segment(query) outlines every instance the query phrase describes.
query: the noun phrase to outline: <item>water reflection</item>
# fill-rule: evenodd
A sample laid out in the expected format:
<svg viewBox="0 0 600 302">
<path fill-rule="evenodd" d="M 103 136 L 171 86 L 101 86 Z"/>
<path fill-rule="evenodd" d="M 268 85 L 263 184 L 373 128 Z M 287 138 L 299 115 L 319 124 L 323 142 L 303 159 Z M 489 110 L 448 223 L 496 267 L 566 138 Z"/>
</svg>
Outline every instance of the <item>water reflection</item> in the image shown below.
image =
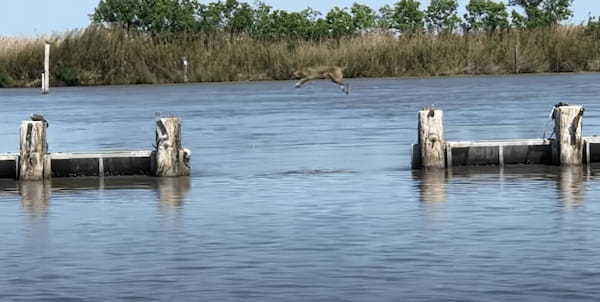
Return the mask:
<svg viewBox="0 0 600 302">
<path fill-rule="evenodd" d="M 413 170 L 413 177 L 417 180 L 419 191 L 421 210 L 422 208 L 424 216 L 428 221 L 428 223 L 441 223 L 446 221 L 446 204 L 447 198 L 446 187 L 448 179 L 448 171 L 441 169 L 424 169 L 420 170 Z"/>
<path fill-rule="evenodd" d="M 21 196 L 21 201 L 23 209 L 29 214 L 33 216 L 46 216 L 48 212 L 52 192 L 64 192 L 84 190 L 134 190 L 141 189 L 152 190 L 157 193 L 157 200 L 160 207 L 167 207 L 176 208 L 182 206 L 186 194 L 190 188 L 190 177 L 164 178 L 140 177 L 116 177 L 114 178 L 57 178 L 46 181 L 4 181 L 0 182 L 0 191 L 4 194 L 17 194 Z"/>
<path fill-rule="evenodd" d="M 23 207 L 31 216 L 36 217 L 43 217 L 47 216 L 51 191 L 51 185 L 49 181 L 22 181 L 18 183 L 19 193 L 21 197 L 21 202 Z"/>
<path fill-rule="evenodd" d="M 190 190 L 190 182 L 189 177 L 166 177 L 158 179 L 158 185 L 157 190 L 159 210 L 160 211 L 161 223 L 168 228 L 177 229 L 182 229 L 184 220 L 182 208 L 186 193 Z"/>
<path fill-rule="evenodd" d="M 490 182 L 499 183 L 502 191 L 505 183 L 536 181 L 554 182 L 562 205 L 568 208 L 572 208 L 582 205 L 585 200 L 585 183 L 594 179 L 598 171 L 598 167 L 593 168 L 587 167 L 552 166 L 522 165 L 516 165 L 514 166 L 499 167 L 493 166 L 478 166 L 454 168 L 451 170 L 417 170 L 413 171 L 413 177 L 418 184 L 419 193 L 421 202 L 428 204 L 446 201 L 447 187 L 452 184 L 452 180 L 470 178 L 475 179 L 480 183 Z"/>
<path fill-rule="evenodd" d="M 60 178 L 52 180 L 52 190 L 58 191 L 81 190 L 136 190 L 143 189 L 157 191 L 157 200 L 160 205 L 181 206 L 186 194 L 190 187 L 190 182 L 189 177 L 159 178 L 149 177 L 114 177 L 112 178 Z"/>
<path fill-rule="evenodd" d="M 167 178 L 162 178 L 158 179 L 158 198 L 161 206 L 177 208 L 182 206 L 186 194 L 190 188 L 190 181 L 189 177 L 169 177 Z"/>
<path fill-rule="evenodd" d="M 562 202 L 565 207 L 570 208 L 579 206 L 583 204 L 585 193 L 585 182 L 589 174 L 587 169 L 580 167 L 561 167 L 557 183 L 560 196 Z"/>
<path fill-rule="evenodd" d="M 448 176 L 447 171 L 440 169 L 424 169 L 422 170 L 414 170 L 413 175 L 416 179 L 420 180 L 419 185 L 420 201 L 424 203 L 431 203 L 444 202 L 447 200 L 446 191 L 446 185 L 448 180 Z"/>
</svg>

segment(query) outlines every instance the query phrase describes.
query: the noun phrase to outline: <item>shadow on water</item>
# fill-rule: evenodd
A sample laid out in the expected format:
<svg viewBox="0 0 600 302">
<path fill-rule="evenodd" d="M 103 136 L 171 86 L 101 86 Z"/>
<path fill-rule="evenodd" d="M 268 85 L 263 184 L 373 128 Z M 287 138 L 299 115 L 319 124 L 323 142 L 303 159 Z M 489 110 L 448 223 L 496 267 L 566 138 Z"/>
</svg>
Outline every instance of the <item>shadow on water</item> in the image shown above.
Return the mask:
<svg viewBox="0 0 600 302">
<path fill-rule="evenodd" d="M 453 183 L 462 182 L 466 180 L 484 184 L 488 182 L 499 183 L 501 188 L 509 182 L 546 181 L 551 181 L 555 183 L 562 205 L 566 208 L 572 208 L 582 205 L 585 200 L 585 182 L 593 181 L 600 176 L 600 167 L 575 167 L 523 165 L 502 167 L 492 166 L 480 166 L 453 168 L 454 169 L 412 170 L 412 176 L 419 194 L 421 202 L 431 208 L 437 203 L 443 203 L 447 201 L 447 190 Z"/>
<path fill-rule="evenodd" d="M 108 190 L 151 190 L 156 192 L 158 202 L 160 207 L 173 208 L 177 208 L 182 206 L 186 195 L 190 188 L 190 181 L 189 177 L 156 178 L 150 177 L 116 177 L 112 178 L 57 178 L 46 181 L 0 181 L 0 192 L 7 194 L 16 194 L 20 195 L 23 209 L 32 216 L 43 217 L 47 215 L 50 204 L 52 192 L 66 192 L 86 190 L 97 190 L 101 191 Z"/>
</svg>

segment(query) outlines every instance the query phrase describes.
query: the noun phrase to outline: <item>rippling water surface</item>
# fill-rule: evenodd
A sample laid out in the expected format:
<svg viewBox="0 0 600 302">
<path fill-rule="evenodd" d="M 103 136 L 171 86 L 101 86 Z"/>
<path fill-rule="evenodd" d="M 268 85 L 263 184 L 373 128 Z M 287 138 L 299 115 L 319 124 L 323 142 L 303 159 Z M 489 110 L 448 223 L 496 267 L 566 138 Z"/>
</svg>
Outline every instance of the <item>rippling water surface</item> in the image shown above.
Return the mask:
<svg viewBox="0 0 600 302">
<path fill-rule="evenodd" d="M 473 301 L 591 301 L 600 299 L 600 168 L 519 167 L 454 169 L 451 173 L 427 173 L 410 171 L 410 144 L 416 141 L 416 111 L 432 103 L 445 111 L 446 137 L 450 140 L 469 140 L 542 137 L 552 132 L 548 115 L 552 105 L 561 101 L 585 104 L 584 135 L 600 134 L 600 74 L 542 76 L 351 80 L 353 91 L 348 97 L 328 82 L 316 82 L 298 91 L 288 82 L 74 88 L 54 88 L 49 96 L 40 96 L 38 90 L 0 90 L 0 152 L 16 152 L 18 144 L 18 124 L 32 112 L 42 112 L 50 122 L 48 143 L 52 152 L 152 148 L 155 112 L 183 117 L 184 146 L 192 150 L 192 177 L 179 179 L 127 178 L 56 179 L 47 184 L 0 181 L 0 301 Z"/>
</svg>

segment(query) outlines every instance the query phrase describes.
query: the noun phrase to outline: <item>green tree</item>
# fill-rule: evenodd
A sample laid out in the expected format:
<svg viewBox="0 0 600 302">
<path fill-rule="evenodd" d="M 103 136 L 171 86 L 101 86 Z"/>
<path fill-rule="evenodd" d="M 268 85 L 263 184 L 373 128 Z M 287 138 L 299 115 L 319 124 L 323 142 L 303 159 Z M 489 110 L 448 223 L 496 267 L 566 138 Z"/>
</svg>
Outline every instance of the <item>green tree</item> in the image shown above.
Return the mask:
<svg viewBox="0 0 600 302">
<path fill-rule="evenodd" d="M 272 10 L 272 7 L 258 1 L 257 6 L 254 10 L 254 24 L 251 33 L 253 37 L 261 39 L 273 40 L 286 38 L 297 39 L 311 39 L 316 40 L 327 36 L 329 31 L 328 24 L 321 18 L 319 18 L 320 14 L 318 11 L 308 8 L 299 12 L 289 12 L 282 10 Z"/>
<path fill-rule="evenodd" d="M 256 38 L 265 38 L 269 37 L 271 32 L 270 28 L 271 24 L 271 13 L 272 7 L 262 2 L 257 2 L 256 7 L 254 11 L 254 22 L 253 27 L 251 31 L 252 36 Z"/>
<path fill-rule="evenodd" d="M 168 32 L 179 32 L 192 30 L 195 26 L 196 20 L 194 17 L 197 7 L 197 2 L 193 0 L 142 0 L 140 19 L 142 20 L 143 30 L 153 33 Z"/>
<path fill-rule="evenodd" d="M 198 3 L 194 0 L 101 0 L 91 17 L 92 22 L 96 24 L 107 24 L 113 26 L 121 26 L 128 30 L 136 30 L 153 33 L 166 32 L 179 32 L 193 29 L 196 25 L 195 13 L 198 7 Z"/>
<path fill-rule="evenodd" d="M 327 13 L 325 20 L 329 27 L 330 35 L 334 38 L 338 38 L 355 33 L 355 29 L 352 14 L 348 13 L 346 9 L 342 9 L 336 6 Z"/>
<path fill-rule="evenodd" d="M 140 7 L 141 1 L 137 0 L 101 0 L 91 16 L 92 23 L 97 24 L 107 24 L 115 26 L 120 26 L 127 30 L 132 29 L 136 29 L 141 23 L 140 16 Z"/>
<path fill-rule="evenodd" d="M 466 7 L 468 13 L 463 16 L 466 22 L 465 28 L 468 30 L 475 30 L 494 31 L 498 29 L 503 29 L 508 28 L 509 24 L 507 11 L 504 3 L 499 3 L 489 0 L 471 0 Z"/>
<path fill-rule="evenodd" d="M 244 2 L 239 2 L 236 0 L 226 0 L 221 7 L 222 9 L 222 13 L 221 18 L 224 25 L 224 30 L 230 33 L 231 35 L 245 32 L 249 32 L 253 25 L 254 21 L 254 9 L 248 4 Z"/>
<path fill-rule="evenodd" d="M 517 27 L 522 27 L 531 28 L 558 25 L 556 24 L 567 19 L 572 16 L 573 12 L 570 8 L 574 0 L 510 0 L 508 5 L 521 7 L 525 14 L 524 16 L 513 9 L 512 13 L 513 24 Z"/>
<path fill-rule="evenodd" d="M 376 15 L 374 10 L 368 6 L 356 3 L 354 3 L 350 10 L 352 15 L 352 19 L 353 27 L 356 30 L 362 31 L 371 29 L 375 26 L 376 22 Z"/>
<path fill-rule="evenodd" d="M 274 10 L 270 16 L 270 20 L 269 24 L 270 28 L 269 33 L 267 37 L 270 38 L 280 39 L 282 38 L 303 39 L 310 37 L 312 28 L 311 23 L 308 17 L 309 13 L 305 10 L 300 12 L 289 12 L 282 10 Z"/>
<path fill-rule="evenodd" d="M 415 33 L 423 30 L 424 27 L 425 13 L 419 9 L 420 3 L 415 0 L 401 0 L 395 4 L 392 13 L 391 17 L 392 23 L 392 27 L 404 33 Z"/>
<path fill-rule="evenodd" d="M 393 24 L 393 17 L 394 9 L 389 5 L 385 5 L 379 9 L 379 14 L 378 14 L 376 19 L 376 23 L 378 27 L 384 29 L 388 29 L 392 28 Z"/>
<path fill-rule="evenodd" d="M 433 32 L 444 33 L 448 33 L 454 31 L 459 25 L 461 20 L 457 13 L 458 4 L 456 0 L 431 0 L 431 2 L 425 13 L 429 29 Z"/>
<path fill-rule="evenodd" d="M 322 18 L 317 18 L 312 21 L 311 31 L 310 29 L 310 34 L 307 38 L 314 40 L 320 40 L 328 37 L 329 35 L 329 25 L 328 25 L 326 20 Z"/>
</svg>

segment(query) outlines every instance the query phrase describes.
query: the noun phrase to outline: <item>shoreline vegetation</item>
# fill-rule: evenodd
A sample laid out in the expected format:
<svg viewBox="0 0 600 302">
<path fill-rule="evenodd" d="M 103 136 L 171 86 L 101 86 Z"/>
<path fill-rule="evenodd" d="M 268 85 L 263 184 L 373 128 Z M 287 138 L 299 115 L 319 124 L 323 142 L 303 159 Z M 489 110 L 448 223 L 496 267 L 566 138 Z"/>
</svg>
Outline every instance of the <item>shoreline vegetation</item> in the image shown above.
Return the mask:
<svg viewBox="0 0 600 302">
<path fill-rule="evenodd" d="M 519 26 L 500 20 L 493 26 L 484 27 L 486 15 L 471 19 L 458 28 L 460 17 L 453 26 L 443 22 L 430 27 L 426 17 L 430 9 L 424 12 L 418 22 L 406 27 L 394 20 L 394 9 L 405 12 L 407 3 L 417 3 L 415 8 L 418 13 L 418 1 L 401 0 L 394 7 L 386 6 L 389 18 L 385 20 L 385 6 L 380 15 L 364 6 L 355 4 L 350 11 L 335 8 L 324 18 L 316 18 L 313 10 L 303 13 L 308 23 L 307 35 L 291 35 L 290 32 L 300 26 L 298 21 L 274 36 L 258 26 L 262 19 L 282 15 L 263 4 L 253 8 L 231 0 L 222 3 L 264 14 L 249 21 L 251 27 L 231 30 L 224 21 L 211 28 L 151 31 L 137 16 L 134 22 L 107 20 L 100 15 L 101 8 L 108 9 L 106 5 L 119 0 L 102 0 L 92 18 L 93 24 L 86 28 L 48 37 L 24 38 L 0 38 L 0 87 L 40 87 L 45 40 L 52 40 L 51 61 L 51 86 L 71 86 L 184 83 L 182 57 L 187 57 L 189 82 L 210 82 L 287 80 L 294 79 L 293 70 L 306 66 L 325 65 L 345 66 L 344 74 L 345 78 L 458 76 L 463 75 L 498 75 L 531 73 L 600 72 L 600 22 L 591 18 L 587 25 L 562 25 L 556 20 L 542 26 L 526 23 L 529 19 L 522 19 Z M 355 25 L 353 30 L 342 34 L 333 34 L 335 22 L 329 20 L 333 11 L 339 19 Z M 365 14 L 370 16 L 361 29 L 352 18 L 364 18 Z M 314 26 L 330 26 L 315 36 Z M 476 3 L 497 4 L 489 0 L 471 0 L 469 4 Z M 212 3 L 198 9 L 206 16 Z M 437 2 L 456 2 L 453 0 L 437 0 Z M 367 11 L 359 12 L 357 7 Z"/>
</svg>

